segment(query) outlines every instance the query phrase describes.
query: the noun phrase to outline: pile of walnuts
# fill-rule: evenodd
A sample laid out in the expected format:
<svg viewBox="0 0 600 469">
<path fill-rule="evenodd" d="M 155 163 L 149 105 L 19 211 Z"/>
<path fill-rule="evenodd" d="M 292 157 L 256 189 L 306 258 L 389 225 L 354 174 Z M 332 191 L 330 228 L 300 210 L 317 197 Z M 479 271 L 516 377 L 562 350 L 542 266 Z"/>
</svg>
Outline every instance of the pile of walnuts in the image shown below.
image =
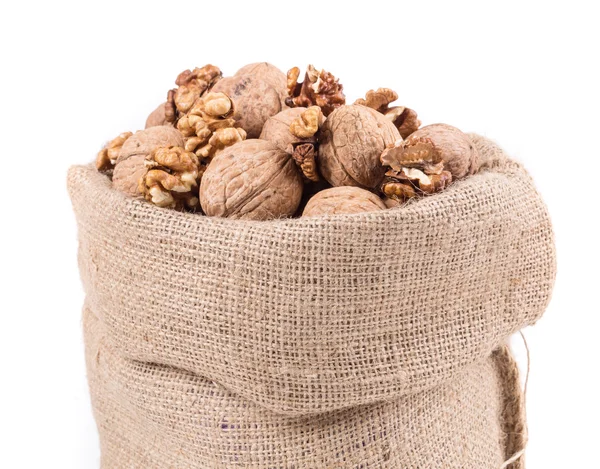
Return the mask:
<svg viewBox="0 0 600 469">
<path fill-rule="evenodd" d="M 454 181 L 476 172 L 479 167 L 479 154 L 468 136 L 454 127 L 442 123 L 422 127 L 415 110 L 393 104 L 399 96 L 387 87 L 368 91 L 364 97 L 348 105 L 338 79 L 329 72 L 308 65 L 303 81 L 299 81 L 300 69 L 294 66 L 287 74 L 267 62 L 246 65 L 232 76 L 224 77 L 218 67 L 210 65 L 181 72 L 174 83 L 178 86 L 168 91 L 166 100 L 148 116 L 145 131 L 123 133 L 107 144 L 97 156 L 96 168 L 112 178 L 113 187 L 131 196 L 143 198 L 157 206 L 229 218 L 263 220 L 299 216 L 314 216 L 383 210 L 443 190 Z"/>
</svg>

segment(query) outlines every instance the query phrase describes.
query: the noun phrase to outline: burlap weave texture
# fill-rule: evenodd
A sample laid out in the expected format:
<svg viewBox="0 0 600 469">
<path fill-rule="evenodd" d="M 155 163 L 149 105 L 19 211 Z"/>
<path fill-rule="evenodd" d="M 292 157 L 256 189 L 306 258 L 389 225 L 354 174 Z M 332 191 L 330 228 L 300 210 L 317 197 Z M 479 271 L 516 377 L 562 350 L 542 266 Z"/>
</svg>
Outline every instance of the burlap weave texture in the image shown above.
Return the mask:
<svg viewBox="0 0 600 469">
<path fill-rule="evenodd" d="M 87 165 L 71 168 L 68 182 L 79 229 L 79 263 L 86 299 L 86 332 L 90 386 L 103 447 L 104 467 L 195 467 L 310 468 L 497 467 L 524 443 L 522 438 L 506 439 L 507 431 L 520 435 L 524 424 L 520 415 L 504 416 L 506 402 L 508 389 L 520 403 L 516 389 L 499 370 L 498 360 L 506 337 L 540 318 L 549 300 L 555 274 L 554 242 L 548 213 L 527 172 L 487 139 L 472 135 L 485 163 L 480 173 L 452 185 L 442 193 L 396 209 L 364 214 L 254 222 L 219 219 L 161 209 L 112 190 L 108 179 Z"/>
</svg>

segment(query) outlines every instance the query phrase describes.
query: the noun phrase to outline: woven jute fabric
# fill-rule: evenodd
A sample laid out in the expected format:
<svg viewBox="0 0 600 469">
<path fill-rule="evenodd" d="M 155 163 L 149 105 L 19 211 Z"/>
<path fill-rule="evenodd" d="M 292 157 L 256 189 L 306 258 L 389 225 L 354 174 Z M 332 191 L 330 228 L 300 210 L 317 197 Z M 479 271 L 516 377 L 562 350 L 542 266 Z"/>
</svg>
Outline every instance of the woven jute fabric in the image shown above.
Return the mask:
<svg viewBox="0 0 600 469">
<path fill-rule="evenodd" d="M 514 370 L 498 372 L 503 342 L 510 334 L 539 319 L 548 303 L 555 276 L 554 240 L 547 211 L 527 172 L 487 138 L 471 135 L 485 162 L 480 173 L 455 183 L 441 193 L 398 208 L 378 212 L 262 222 L 229 220 L 161 209 L 113 190 L 109 180 L 89 166 L 72 167 L 67 180 L 79 228 L 79 264 L 86 297 L 86 309 L 99 325 L 87 334 L 90 385 L 103 446 L 104 467 L 402 468 L 407 467 L 494 467 L 522 448 L 524 434 Z"/>
<path fill-rule="evenodd" d="M 192 373 L 167 366 L 135 361 L 122 356 L 98 318 L 86 307 L 84 315 L 88 376 L 101 445 L 102 469 L 165 469 L 169 468 L 210 469 L 248 468 L 257 469 L 402 469 L 406 468 L 451 469 L 499 469 L 515 450 L 513 435 L 523 427 L 522 414 L 511 408 L 508 417 L 504 415 L 506 399 L 518 399 L 520 392 L 510 394 L 519 387 L 517 369 L 504 346 L 488 358 L 466 368 L 454 379 L 426 391 L 401 397 L 395 400 L 307 417 L 291 417 L 275 414 L 231 393 L 218 384 Z M 512 469 L 521 469 L 522 465 L 511 465 Z"/>
</svg>

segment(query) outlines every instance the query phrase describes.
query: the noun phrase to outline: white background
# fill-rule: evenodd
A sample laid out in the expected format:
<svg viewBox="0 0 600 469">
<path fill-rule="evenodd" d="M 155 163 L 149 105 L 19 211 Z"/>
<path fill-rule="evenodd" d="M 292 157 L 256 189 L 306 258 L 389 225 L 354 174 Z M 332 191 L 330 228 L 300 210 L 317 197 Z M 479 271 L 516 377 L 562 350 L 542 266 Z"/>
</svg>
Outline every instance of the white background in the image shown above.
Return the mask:
<svg viewBox="0 0 600 469">
<path fill-rule="evenodd" d="M 388 86 L 398 91 L 401 103 L 416 109 L 424 123 L 444 122 L 492 137 L 530 170 L 549 207 L 556 231 L 559 271 L 554 296 L 544 318 L 525 332 L 531 351 L 528 408 L 530 439 L 527 455 L 528 469 L 600 467 L 598 452 L 600 412 L 598 386 L 599 283 L 598 196 L 600 150 L 598 16 L 591 2 L 400 2 L 386 3 L 370 0 L 352 5 L 348 2 L 218 2 L 166 3 L 162 5 L 98 2 L 3 2 L 0 8 L 1 70 L 0 75 L 1 240 L 0 389 L 0 468 L 99 468 L 99 450 L 86 387 L 80 316 L 83 297 L 76 264 L 76 228 L 65 186 L 67 166 L 92 160 L 103 143 L 123 131 L 142 128 L 147 114 L 161 102 L 181 70 L 213 62 L 230 75 L 247 62 L 270 61 L 282 69 L 314 63 L 340 77 L 350 102 L 372 88 Z M 514 342 L 521 365 L 525 364 L 522 344 Z"/>
</svg>

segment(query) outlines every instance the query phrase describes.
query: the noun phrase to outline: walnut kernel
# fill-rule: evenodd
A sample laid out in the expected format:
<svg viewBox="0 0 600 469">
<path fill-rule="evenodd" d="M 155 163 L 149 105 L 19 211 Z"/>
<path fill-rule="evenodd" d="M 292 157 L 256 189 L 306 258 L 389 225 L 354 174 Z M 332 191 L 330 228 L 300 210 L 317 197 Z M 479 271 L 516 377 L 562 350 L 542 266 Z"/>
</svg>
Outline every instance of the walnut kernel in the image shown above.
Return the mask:
<svg viewBox="0 0 600 469">
<path fill-rule="evenodd" d="M 304 82 L 298 83 L 298 78 L 301 71 L 297 66 L 289 70 L 287 76 L 287 81 L 288 97 L 285 102 L 289 107 L 309 107 L 315 105 L 320 107 L 324 115 L 327 116 L 332 113 L 335 109 L 345 104 L 345 96 L 343 92 L 343 87 L 335 77 L 330 73 L 324 70 L 317 70 L 313 65 L 309 65 L 306 72 Z"/>
<path fill-rule="evenodd" d="M 371 90 L 367 92 L 365 98 L 356 100 L 354 104 L 360 104 L 371 108 L 383 114 L 394 123 L 403 138 L 407 138 L 412 133 L 418 129 L 421 123 L 417 116 L 417 114 L 414 110 L 401 106 L 389 107 L 389 104 L 397 100 L 398 96 L 396 92 L 388 88 L 380 88 L 376 90 Z"/>
<path fill-rule="evenodd" d="M 147 172 L 140 178 L 138 191 L 149 201 L 160 207 L 197 209 L 200 204 L 195 192 L 199 182 L 199 162 L 197 157 L 194 153 L 186 151 L 179 146 L 157 147 L 145 157 L 145 165 Z"/>
<path fill-rule="evenodd" d="M 97 155 L 96 160 L 96 169 L 103 172 L 113 170 L 122 147 L 126 140 L 134 134 L 131 132 L 124 132 L 119 135 L 108 143 Z"/>
</svg>

